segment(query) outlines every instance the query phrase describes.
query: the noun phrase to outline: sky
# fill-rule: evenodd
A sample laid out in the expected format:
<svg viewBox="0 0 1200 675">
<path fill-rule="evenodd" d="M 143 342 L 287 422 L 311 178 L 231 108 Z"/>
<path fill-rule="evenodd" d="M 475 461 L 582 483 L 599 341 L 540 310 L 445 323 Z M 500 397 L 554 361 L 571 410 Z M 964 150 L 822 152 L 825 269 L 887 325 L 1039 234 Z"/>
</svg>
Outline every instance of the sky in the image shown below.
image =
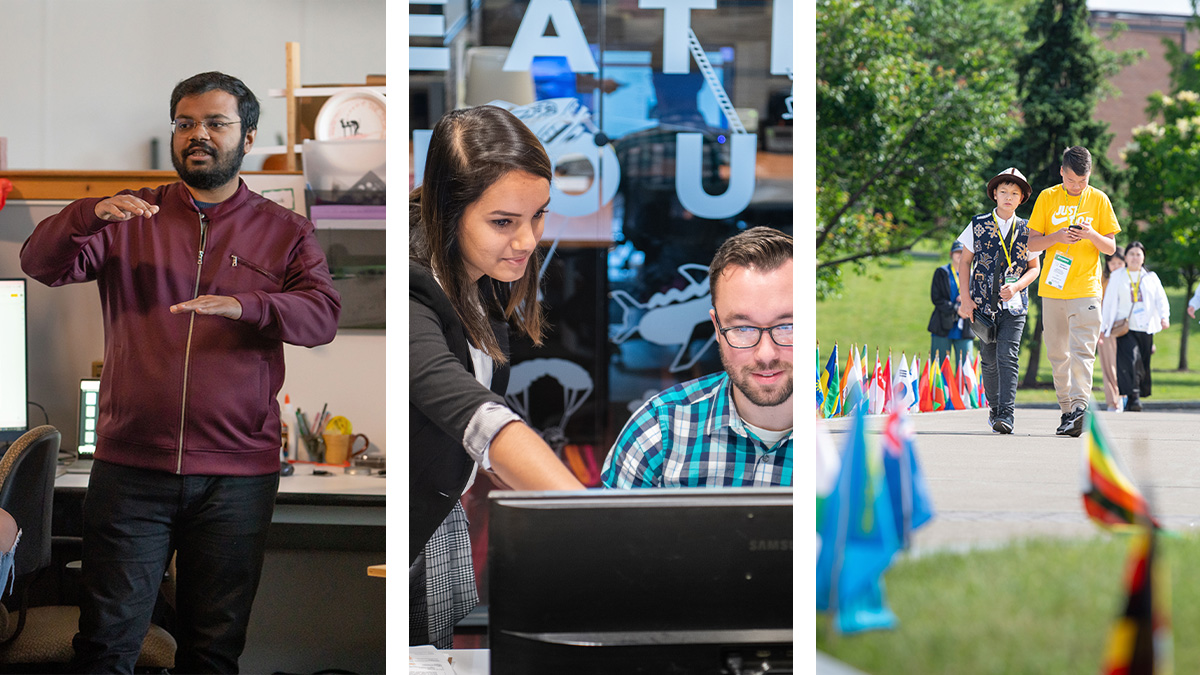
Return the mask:
<svg viewBox="0 0 1200 675">
<path fill-rule="evenodd" d="M 1158 14 L 1190 16 L 1193 12 L 1191 0 L 1089 0 L 1087 4 L 1090 11 L 1109 11 L 1126 12 L 1142 14 Z"/>
</svg>

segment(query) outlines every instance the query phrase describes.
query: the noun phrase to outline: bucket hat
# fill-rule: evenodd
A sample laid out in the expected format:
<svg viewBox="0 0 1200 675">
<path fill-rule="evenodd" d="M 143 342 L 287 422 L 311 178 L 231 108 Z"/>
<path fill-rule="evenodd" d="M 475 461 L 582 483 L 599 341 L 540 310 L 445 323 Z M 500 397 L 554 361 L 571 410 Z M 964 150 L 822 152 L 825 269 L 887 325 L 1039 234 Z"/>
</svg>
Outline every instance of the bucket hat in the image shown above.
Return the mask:
<svg viewBox="0 0 1200 675">
<path fill-rule="evenodd" d="M 1025 177 L 1019 170 L 1014 167 L 1010 167 L 1002 171 L 990 180 L 987 185 L 986 191 L 989 198 L 995 200 L 994 193 L 998 184 L 1002 182 L 1012 182 L 1017 184 L 1021 188 L 1023 195 L 1021 203 L 1025 203 L 1031 195 L 1032 191 L 1031 187 Z"/>
</svg>

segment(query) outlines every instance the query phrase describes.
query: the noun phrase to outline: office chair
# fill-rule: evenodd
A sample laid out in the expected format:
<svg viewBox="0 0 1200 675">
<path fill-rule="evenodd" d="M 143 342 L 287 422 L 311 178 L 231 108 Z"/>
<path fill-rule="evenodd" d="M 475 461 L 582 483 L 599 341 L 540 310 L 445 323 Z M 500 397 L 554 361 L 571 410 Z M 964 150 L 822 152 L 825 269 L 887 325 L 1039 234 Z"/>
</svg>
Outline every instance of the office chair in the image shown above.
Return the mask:
<svg viewBox="0 0 1200 675">
<path fill-rule="evenodd" d="M 75 606 L 50 606 L 28 607 L 29 588 L 38 576 L 51 566 L 51 523 L 55 472 L 61 435 L 54 426 L 44 425 L 30 430 L 13 443 L 0 461 L 0 508 L 10 513 L 22 531 L 15 555 L 16 582 L 14 596 L 19 596 L 19 610 L 14 614 L 0 604 L 0 672 L 39 672 L 66 665 L 74 656 L 72 640 L 78 629 L 79 608 Z M 164 672 L 174 665 L 175 639 L 163 629 L 152 624 L 144 642 L 137 667 Z"/>
</svg>

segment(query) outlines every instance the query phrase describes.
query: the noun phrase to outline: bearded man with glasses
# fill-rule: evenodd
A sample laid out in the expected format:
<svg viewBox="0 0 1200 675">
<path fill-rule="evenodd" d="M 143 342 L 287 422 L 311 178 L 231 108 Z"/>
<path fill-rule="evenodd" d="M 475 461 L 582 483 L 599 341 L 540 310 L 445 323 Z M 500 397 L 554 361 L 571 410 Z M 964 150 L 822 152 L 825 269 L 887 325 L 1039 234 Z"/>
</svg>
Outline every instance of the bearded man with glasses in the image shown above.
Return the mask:
<svg viewBox="0 0 1200 675">
<path fill-rule="evenodd" d="M 754 227 L 729 239 L 720 247 L 708 269 L 713 306 L 711 312 L 724 371 L 676 385 L 652 397 L 639 408 L 621 431 L 603 466 L 602 483 L 608 488 L 792 486 L 793 426 L 793 244 L 791 236 L 767 227 Z"/>
<path fill-rule="evenodd" d="M 333 340 L 341 304 L 310 221 L 250 191 L 237 175 L 256 134 L 260 104 L 239 79 L 211 71 L 180 81 L 171 95 L 171 155 L 181 182 L 75 201 L 38 225 L 21 250 L 22 270 L 48 286 L 97 281 L 106 331 L 95 458 L 84 503 L 81 612 L 72 672 L 132 672 L 146 634 L 158 588 L 173 552 L 177 568 L 175 672 L 235 673 L 244 647 L 251 606 L 258 586 L 280 473 L 281 419 L 276 397 L 284 380 L 283 343 L 313 347 Z"/>
</svg>

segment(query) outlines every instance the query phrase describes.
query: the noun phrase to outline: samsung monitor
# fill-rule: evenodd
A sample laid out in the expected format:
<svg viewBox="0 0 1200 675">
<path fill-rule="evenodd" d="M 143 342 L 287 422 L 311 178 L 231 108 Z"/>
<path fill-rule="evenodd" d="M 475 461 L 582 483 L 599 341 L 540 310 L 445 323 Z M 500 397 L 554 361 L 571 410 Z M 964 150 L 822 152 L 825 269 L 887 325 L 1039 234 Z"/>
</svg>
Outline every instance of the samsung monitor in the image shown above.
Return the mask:
<svg viewBox="0 0 1200 675">
<path fill-rule="evenodd" d="M 28 430 L 28 383 L 26 279 L 0 279 L 0 443 L 11 443 Z"/>
<path fill-rule="evenodd" d="M 791 488 L 740 488 L 736 489 L 657 489 L 568 493 L 494 492 L 490 498 L 488 550 L 490 671 L 493 675 L 588 674 L 739 673 L 752 664 L 770 663 L 771 672 L 786 673 L 792 670 L 792 590 L 793 586 L 792 493 Z"/>
</svg>

